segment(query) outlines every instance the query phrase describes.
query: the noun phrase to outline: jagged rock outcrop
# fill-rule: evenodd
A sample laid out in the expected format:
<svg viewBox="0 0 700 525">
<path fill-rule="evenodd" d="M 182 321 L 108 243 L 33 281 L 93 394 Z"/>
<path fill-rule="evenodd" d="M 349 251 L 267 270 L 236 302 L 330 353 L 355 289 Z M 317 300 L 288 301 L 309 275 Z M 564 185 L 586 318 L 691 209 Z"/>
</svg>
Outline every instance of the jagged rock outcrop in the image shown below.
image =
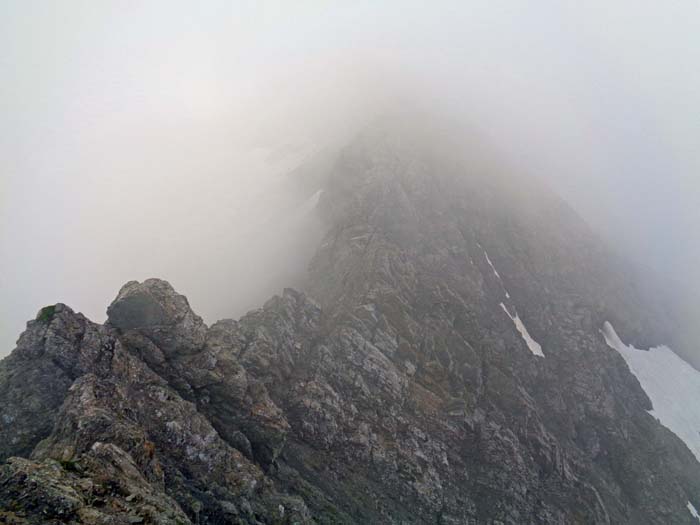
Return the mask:
<svg viewBox="0 0 700 525">
<path fill-rule="evenodd" d="M 125 300 L 149 313 L 145 322 L 126 328 L 123 341 L 120 331 L 111 325 L 97 326 L 63 305 L 57 305 L 48 317 L 43 309 L 37 320 L 30 323 L 11 359 L 3 361 L 3 372 L 10 380 L 7 397 L 3 398 L 3 430 L 9 438 L 2 444 L 2 456 L 7 457 L 30 449 L 34 464 L 10 462 L 7 477 L 8 488 L 22 471 L 31 471 L 45 477 L 48 470 L 56 471 L 56 463 L 74 469 L 57 483 L 67 488 L 58 492 L 56 498 L 76 499 L 69 505 L 75 522 L 83 522 L 89 494 L 73 496 L 70 489 L 78 485 L 98 486 L 107 492 L 112 484 L 120 484 L 122 496 L 138 495 L 139 486 L 132 490 L 133 472 L 120 467 L 113 477 L 104 477 L 104 467 L 92 460 L 98 443 L 114 448 L 122 463 L 132 463 L 162 501 L 178 501 L 172 509 L 173 516 L 183 516 L 183 509 L 193 521 L 232 523 L 281 522 L 280 505 L 288 506 L 286 514 L 307 521 L 305 505 L 298 498 L 278 496 L 260 466 L 245 457 L 244 453 L 225 441 L 195 404 L 176 391 L 185 378 L 171 384 L 146 364 L 154 354 L 164 360 L 155 364 L 166 370 L 167 356 L 188 356 L 196 337 L 190 336 L 175 344 L 169 335 L 157 338 L 166 328 L 186 330 L 178 322 L 206 328 L 192 313 L 185 299 L 163 281 L 149 280 L 134 289 L 135 283 L 128 284 L 129 293 L 120 295 L 109 310 L 119 312 L 118 322 L 132 314 L 119 301 Z M 27 494 L 9 490 L 1 490 L 0 507 L 14 513 L 23 510 L 30 520 L 42 508 L 22 506 L 28 501 L 46 499 L 41 484 L 26 485 Z M 25 401 L 16 394 L 33 389 L 27 381 L 41 372 L 65 378 L 52 393 L 40 390 L 40 397 Z M 132 330 L 142 330 L 141 336 L 151 342 L 149 359 L 142 359 L 142 347 L 126 347 L 124 341 L 131 341 Z M 126 505 L 143 520 L 157 522 L 148 512 Z M 43 402 L 51 408 L 36 414 L 32 409 Z M 170 315 L 150 316 L 158 307 Z M 153 292 L 151 304 L 141 298 Z M 170 349 L 164 351 L 146 336 Z M 65 513 L 55 519 L 69 519 Z"/>
<path fill-rule="evenodd" d="M 0 363 L 0 517 L 9 523 L 325 523 L 450 524 L 693 523 L 686 502 L 699 502 L 700 466 L 686 446 L 647 412 L 651 404 L 622 358 L 607 346 L 599 330 L 609 318 L 632 340 L 655 341 L 671 335 L 663 314 L 649 304 L 624 267 L 565 205 L 534 183 L 525 189 L 488 157 L 464 158 L 430 134 L 410 134 L 380 127 L 363 134 L 340 155 L 326 182 L 318 208 L 329 229 L 310 265 L 306 294 L 289 289 L 239 320 L 222 320 L 208 328 L 166 281 L 127 282 L 108 309 L 108 321 L 101 327 L 63 305 L 43 309 L 23 334 L 14 352 Z"/>
</svg>

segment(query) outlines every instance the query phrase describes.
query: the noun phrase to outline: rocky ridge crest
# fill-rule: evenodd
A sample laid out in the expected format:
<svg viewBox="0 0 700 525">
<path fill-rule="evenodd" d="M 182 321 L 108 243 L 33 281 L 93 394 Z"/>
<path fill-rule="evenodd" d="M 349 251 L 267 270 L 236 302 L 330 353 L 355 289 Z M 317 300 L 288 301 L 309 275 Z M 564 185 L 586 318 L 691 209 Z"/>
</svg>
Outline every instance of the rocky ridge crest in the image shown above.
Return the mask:
<svg viewBox="0 0 700 525">
<path fill-rule="evenodd" d="M 671 336 L 667 325 L 630 276 L 569 208 L 536 184 L 523 189 L 487 159 L 473 164 L 425 139 L 379 128 L 365 133 L 341 152 L 328 179 L 318 207 L 329 228 L 310 266 L 305 293 L 288 289 L 237 321 L 224 319 L 208 328 L 166 281 L 127 282 L 108 309 L 108 322 L 99 326 L 62 304 L 43 309 L 20 338 L 16 350 L 0 363 L 0 504 L 0 517 L 9 523 L 325 523 L 450 524 L 693 523 L 686 502 L 700 506 L 700 466 L 684 444 L 649 414 L 650 402 L 620 356 L 607 347 L 599 328 L 610 319 L 628 339 L 650 342 Z M 533 355 L 515 322 L 516 315 L 545 356 Z"/>
</svg>

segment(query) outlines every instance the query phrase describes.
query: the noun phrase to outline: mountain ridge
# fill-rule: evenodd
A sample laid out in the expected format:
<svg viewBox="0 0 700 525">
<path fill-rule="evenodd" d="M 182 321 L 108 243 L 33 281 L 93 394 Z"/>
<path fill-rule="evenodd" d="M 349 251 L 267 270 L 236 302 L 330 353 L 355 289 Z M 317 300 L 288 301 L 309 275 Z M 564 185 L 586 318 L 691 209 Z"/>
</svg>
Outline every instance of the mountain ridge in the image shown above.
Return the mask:
<svg viewBox="0 0 700 525">
<path fill-rule="evenodd" d="M 0 363 L 0 460 L 0 516 L 12 523 L 485 523 L 694 523 L 688 505 L 700 505 L 700 465 L 685 444 L 648 413 L 651 402 L 621 356 L 609 347 L 600 331 L 609 320 L 625 340 L 647 348 L 664 341 L 677 345 L 665 316 L 646 301 L 645 292 L 564 202 L 534 183 L 524 186 L 487 150 L 458 152 L 440 129 L 407 129 L 393 125 L 372 127 L 341 151 L 325 181 L 317 209 L 328 227 L 300 293 L 289 288 L 238 320 L 221 320 L 208 327 L 166 281 L 127 282 L 108 309 L 108 322 L 98 326 L 61 303 L 40 313 L 20 338 L 17 349 Z M 540 346 L 543 356 L 535 355 L 524 333 Z"/>
</svg>

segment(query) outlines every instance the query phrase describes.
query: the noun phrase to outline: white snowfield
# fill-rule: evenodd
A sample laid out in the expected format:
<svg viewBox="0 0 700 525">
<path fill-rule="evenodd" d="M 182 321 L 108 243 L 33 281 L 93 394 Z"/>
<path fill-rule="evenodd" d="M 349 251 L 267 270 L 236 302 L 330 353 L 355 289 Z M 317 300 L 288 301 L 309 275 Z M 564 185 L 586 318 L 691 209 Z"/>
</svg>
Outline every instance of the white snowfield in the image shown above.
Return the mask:
<svg viewBox="0 0 700 525">
<path fill-rule="evenodd" d="M 645 351 L 623 343 L 610 322 L 605 322 L 602 332 L 608 345 L 620 353 L 652 402 L 653 409 L 649 412 L 682 440 L 700 461 L 700 407 L 698 403 L 700 396 L 700 373 L 666 346 L 655 347 Z"/>
<path fill-rule="evenodd" d="M 611 324 L 606 321 L 603 326 L 602 333 L 608 345 L 620 353 L 652 402 L 653 409 L 649 413 L 680 438 L 700 461 L 700 410 L 696 402 L 700 397 L 700 373 L 666 346 L 654 347 L 646 351 L 624 344 Z M 689 500 L 686 506 L 691 515 L 700 521 L 700 514 Z"/>
<path fill-rule="evenodd" d="M 511 315 L 504 303 L 501 302 L 500 305 L 504 311 L 514 323 L 516 328 L 523 338 L 531 352 L 536 356 L 545 357 L 540 344 L 531 337 L 524 324 L 516 312 L 515 316 Z"/>
</svg>

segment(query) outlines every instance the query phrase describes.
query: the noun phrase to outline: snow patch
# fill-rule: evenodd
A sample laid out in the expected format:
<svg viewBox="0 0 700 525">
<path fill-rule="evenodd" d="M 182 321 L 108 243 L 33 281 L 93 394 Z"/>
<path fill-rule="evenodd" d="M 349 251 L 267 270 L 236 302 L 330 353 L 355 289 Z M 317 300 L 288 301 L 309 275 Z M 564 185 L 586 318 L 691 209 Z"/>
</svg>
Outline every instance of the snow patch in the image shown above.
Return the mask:
<svg viewBox="0 0 700 525">
<path fill-rule="evenodd" d="M 653 409 L 649 413 L 655 417 L 682 440 L 700 462 L 700 409 L 697 402 L 700 397 L 700 373 L 666 346 L 655 347 L 645 351 L 623 343 L 610 322 L 605 322 L 602 332 L 607 344 L 621 354 L 632 372 L 637 378 L 652 403 Z"/>
<path fill-rule="evenodd" d="M 504 291 L 506 298 L 510 299 L 510 295 L 508 291 L 505 287 L 502 281 L 501 277 L 499 273 L 496 269 L 489 256 L 486 250 L 478 243 L 476 244 L 481 248 L 484 253 L 485 258 L 492 270 L 494 274 L 498 279 Z M 472 264 L 474 264 L 472 259 Z"/>
<path fill-rule="evenodd" d="M 503 310 L 514 323 L 516 328 L 523 338 L 527 345 L 529 350 L 535 355 L 542 357 L 545 357 L 540 344 L 531 337 L 523 322 L 516 313 L 515 316 L 511 315 L 504 303 L 501 302 L 500 305 Z"/>
<path fill-rule="evenodd" d="M 697 519 L 700 520 L 700 515 L 696 509 L 689 500 L 687 506 L 688 509 L 692 516 Z"/>
<path fill-rule="evenodd" d="M 492 262 L 489 257 L 488 253 L 484 249 L 484 254 L 487 261 L 497 278 L 500 280 L 501 278 L 498 272 L 495 268 Z"/>
</svg>

